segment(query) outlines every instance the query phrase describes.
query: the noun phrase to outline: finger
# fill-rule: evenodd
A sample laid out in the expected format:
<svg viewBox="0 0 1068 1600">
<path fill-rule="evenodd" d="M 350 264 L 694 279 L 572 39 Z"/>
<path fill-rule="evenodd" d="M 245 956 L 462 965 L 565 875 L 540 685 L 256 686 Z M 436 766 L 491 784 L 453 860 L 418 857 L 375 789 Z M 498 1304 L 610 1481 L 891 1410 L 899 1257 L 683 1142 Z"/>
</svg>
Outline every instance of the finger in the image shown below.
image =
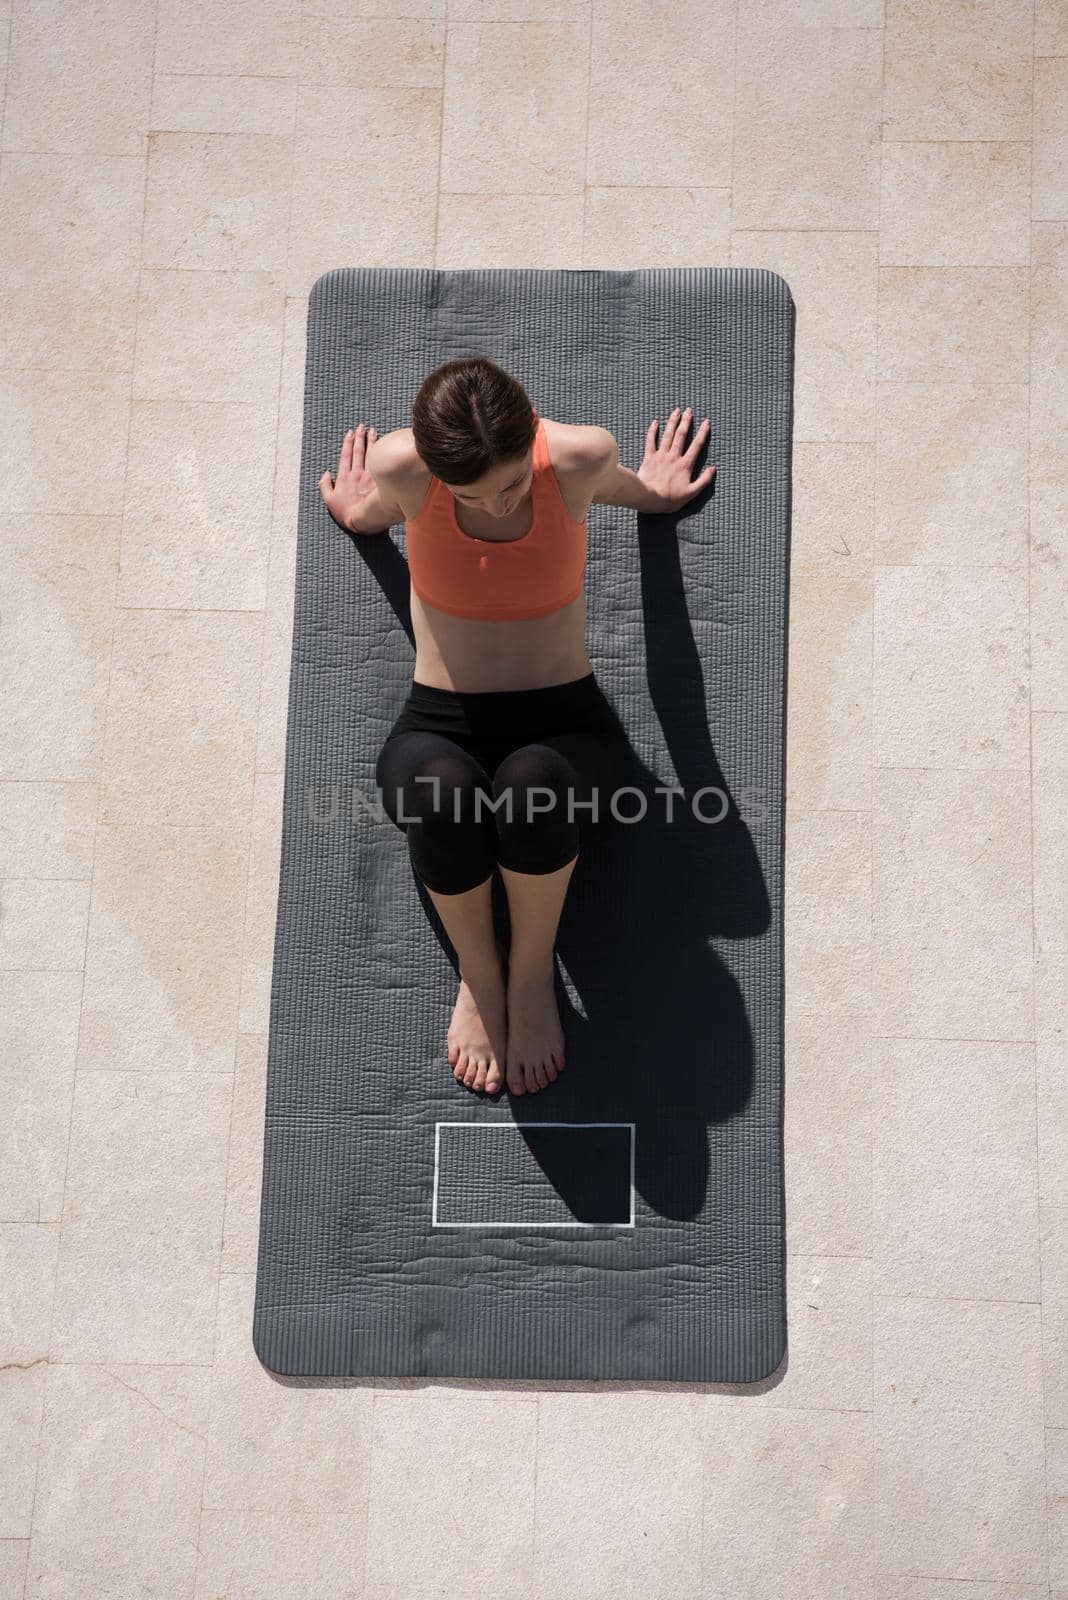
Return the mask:
<svg viewBox="0 0 1068 1600">
<path fill-rule="evenodd" d="M 680 414 L 680 408 L 676 407 L 671 413 L 665 425 L 661 440 L 661 448 L 666 450 L 671 447 Z"/>
<path fill-rule="evenodd" d="M 332 477 L 329 471 L 324 471 L 319 481 L 319 485 L 321 492 L 325 495 L 328 491 L 332 491 L 334 487 Z"/>
<path fill-rule="evenodd" d="M 655 444 L 658 425 L 658 419 L 654 418 L 650 423 L 647 429 L 646 440 L 646 450 L 655 449 Z"/>
<path fill-rule="evenodd" d="M 692 414 L 691 408 L 687 407 L 680 415 L 673 437 L 672 443 L 674 448 L 681 454 L 690 425 Z"/>
<path fill-rule="evenodd" d="M 691 463 L 696 457 L 703 445 L 710 431 L 710 426 L 707 418 L 704 418 L 695 433 L 692 440 L 683 457 L 684 462 Z"/>
<path fill-rule="evenodd" d="M 342 443 L 339 460 L 338 473 L 339 477 L 351 470 L 352 464 L 353 438 L 353 430 L 349 429 L 346 433 Z"/>
</svg>

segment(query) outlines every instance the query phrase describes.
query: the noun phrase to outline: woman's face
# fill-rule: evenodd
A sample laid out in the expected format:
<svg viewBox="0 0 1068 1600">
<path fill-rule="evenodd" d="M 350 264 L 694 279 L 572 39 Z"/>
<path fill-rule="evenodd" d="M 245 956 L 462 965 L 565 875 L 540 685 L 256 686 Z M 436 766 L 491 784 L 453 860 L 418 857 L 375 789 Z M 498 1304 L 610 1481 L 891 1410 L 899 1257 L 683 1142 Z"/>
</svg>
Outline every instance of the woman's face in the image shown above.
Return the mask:
<svg viewBox="0 0 1068 1600">
<path fill-rule="evenodd" d="M 479 480 L 457 487 L 446 485 L 460 504 L 473 510 L 483 511 L 490 516 L 502 518 L 514 510 L 526 494 L 532 481 L 533 451 L 529 450 L 525 456 L 504 462 L 499 462 Z"/>
</svg>

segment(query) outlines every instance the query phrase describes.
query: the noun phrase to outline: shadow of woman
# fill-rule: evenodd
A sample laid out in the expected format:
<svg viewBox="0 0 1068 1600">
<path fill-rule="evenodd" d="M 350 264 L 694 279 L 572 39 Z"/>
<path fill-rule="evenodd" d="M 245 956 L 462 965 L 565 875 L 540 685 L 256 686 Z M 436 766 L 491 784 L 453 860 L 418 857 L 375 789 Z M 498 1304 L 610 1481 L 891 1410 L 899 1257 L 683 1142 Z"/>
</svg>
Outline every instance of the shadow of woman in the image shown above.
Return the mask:
<svg viewBox="0 0 1068 1600">
<path fill-rule="evenodd" d="M 618 823 L 588 841 L 572 876 L 557 935 L 557 996 L 568 1045 L 566 1069 L 548 1089 L 510 1102 L 520 1124 L 606 1122 L 633 1124 L 635 1187 L 655 1213 L 670 1218 L 690 1218 L 720 1198 L 730 1206 L 732 1173 L 710 1168 L 708 1128 L 737 1116 L 753 1091 L 754 1037 L 740 985 L 771 1009 L 778 995 L 766 995 L 755 943 L 771 924 L 771 906 L 755 842 L 719 763 L 708 724 L 704 676 L 686 600 L 674 517 L 638 515 L 638 540 L 648 689 L 676 777 L 667 781 L 634 755 L 633 790 L 616 798 Z M 358 546 L 412 639 L 406 564 L 391 540 L 374 540 Z M 588 1175 L 577 1173 L 568 1143 L 537 1140 L 536 1157 L 565 1204 L 588 1205 Z M 458 973 L 455 953 L 431 900 L 412 877 L 442 950 Z M 494 879 L 494 911 L 499 933 L 507 940 L 507 908 L 502 884 Z M 739 941 L 729 970 L 710 940 Z M 760 1018 L 761 1029 L 778 1025 L 776 1016 Z"/>
</svg>

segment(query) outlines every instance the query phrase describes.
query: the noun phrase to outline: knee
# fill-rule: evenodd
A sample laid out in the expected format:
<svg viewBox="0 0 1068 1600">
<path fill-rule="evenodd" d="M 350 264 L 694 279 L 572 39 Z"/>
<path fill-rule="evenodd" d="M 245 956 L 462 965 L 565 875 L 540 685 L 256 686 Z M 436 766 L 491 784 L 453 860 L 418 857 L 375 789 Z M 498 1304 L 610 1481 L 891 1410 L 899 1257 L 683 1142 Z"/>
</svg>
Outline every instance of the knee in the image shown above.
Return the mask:
<svg viewBox="0 0 1068 1600">
<path fill-rule="evenodd" d="M 383 805 L 393 820 L 405 825 L 411 822 L 432 826 L 437 823 L 469 822 L 474 819 L 478 773 L 460 758 L 447 754 L 432 754 L 401 770 L 384 773 L 385 783 L 379 779 L 383 794 Z"/>
<path fill-rule="evenodd" d="M 493 777 L 493 796 L 495 801 L 505 803 L 498 808 L 498 814 L 506 824 L 514 826 L 559 826 L 574 821 L 568 800 L 577 795 L 578 777 L 570 761 L 553 747 L 535 744 L 524 745 L 504 758 Z"/>
</svg>

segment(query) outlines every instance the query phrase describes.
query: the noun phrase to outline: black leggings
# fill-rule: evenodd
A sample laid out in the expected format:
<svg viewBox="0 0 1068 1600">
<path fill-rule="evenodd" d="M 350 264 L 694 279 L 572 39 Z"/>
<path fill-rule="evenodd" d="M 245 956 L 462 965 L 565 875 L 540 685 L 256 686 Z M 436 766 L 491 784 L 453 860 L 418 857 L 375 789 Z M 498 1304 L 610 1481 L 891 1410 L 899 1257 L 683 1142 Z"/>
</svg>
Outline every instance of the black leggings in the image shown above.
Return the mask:
<svg viewBox="0 0 1068 1600">
<path fill-rule="evenodd" d="M 548 687 L 511 691 L 456 692 L 415 682 L 377 758 L 376 777 L 387 816 L 406 832 L 413 869 L 426 887 L 442 894 L 461 894 L 486 881 L 497 864 L 522 873 L 549 874 L 576 858 L 582 839 L 618 820 L 609 807 L 614 791 L 632 781 L 634 756 L 619 718 L 591 672 L 583 678 Z"/>
</svg>

